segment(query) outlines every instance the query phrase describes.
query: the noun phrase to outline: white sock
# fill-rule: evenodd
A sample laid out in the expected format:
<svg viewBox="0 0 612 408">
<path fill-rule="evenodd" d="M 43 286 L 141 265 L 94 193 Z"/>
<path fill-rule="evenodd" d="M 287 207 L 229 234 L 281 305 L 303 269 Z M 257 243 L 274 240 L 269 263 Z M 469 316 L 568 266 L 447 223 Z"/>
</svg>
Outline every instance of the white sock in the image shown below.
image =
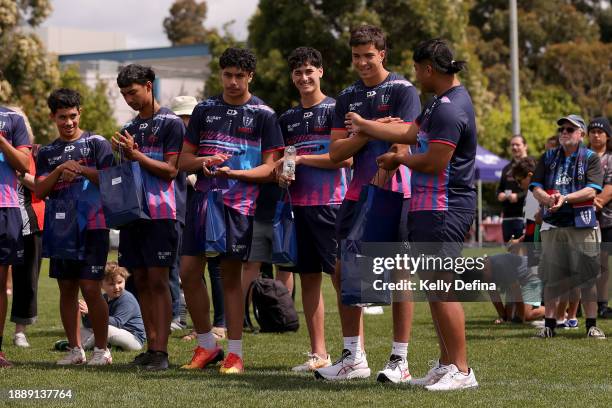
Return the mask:
<svg viewBox="0 0 612 408">
<path fill-rule="evenodd" d="M 198 346 L 203 348 L 206 349 L 214 349 L 216 344 L 215 338 L 211 331 L 208 331 L 210 332 L 199 334 L 201 333 L 197 333 L 197 340 Z"/>
<path fill-rule="evenodd" d="M 237 355 L 241 358 L 242 358 L 242 340 L 234 340 L 228 339 L 228 354 L 233 353 Z"/>
<path fill-rule="evenodd" d="M 363 357 L 362 353 L 361 346 L 360 336 L 355 336 L 351 337 L 344 337 L 344 349 L 348 349 L 351 353 L 351 355 L 355 360 L 359 360 Z"/>
<path fill-rule="evenodd" d="M 407 359 L 408 346 L 408 343 L 404 343 L 398 342 L 393 341 L 391 354 L 399 356 L 405 359 Z"/>
</svg>

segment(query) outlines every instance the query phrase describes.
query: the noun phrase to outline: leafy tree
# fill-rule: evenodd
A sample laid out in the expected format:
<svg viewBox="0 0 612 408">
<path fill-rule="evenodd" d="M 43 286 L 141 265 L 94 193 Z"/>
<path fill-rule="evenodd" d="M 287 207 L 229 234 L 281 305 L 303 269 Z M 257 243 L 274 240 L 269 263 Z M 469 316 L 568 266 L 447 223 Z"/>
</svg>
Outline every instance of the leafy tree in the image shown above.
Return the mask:
<svg viewBox="0 0 612 408">
<path fill-rule="evenodd" d="M 204 43 L 207 42 L 210 32 L 204 28 L 203 22 L 206 18 L 207 10 L 207 6 L 205 2 L 199 2 L 195 0 L 176 0 L 171 7 L 169 11 L 170 15 L 164 19 L 163 24 L 164 30 L 168 38 L 173 45 L 184 45 Z"/>
</svg>

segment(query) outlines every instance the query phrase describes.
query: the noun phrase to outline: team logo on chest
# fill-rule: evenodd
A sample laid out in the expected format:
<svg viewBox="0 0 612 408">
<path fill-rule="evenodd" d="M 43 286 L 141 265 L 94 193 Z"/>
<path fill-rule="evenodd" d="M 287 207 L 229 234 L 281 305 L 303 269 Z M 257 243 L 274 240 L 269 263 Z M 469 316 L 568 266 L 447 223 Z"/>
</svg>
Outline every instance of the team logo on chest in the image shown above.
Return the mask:
<svg viewBox="0 0 612 408">
<path fill-rule="evenodd" d="M 325 131 L 327 130 L 326 121 L 326 117 L 322 115 L 318 115 L 320 116 L 316 116 L 315 122 L 314 131 L 319 132 Z"/>
<path fill-rule="evenodd" d="M 238 131 L 242 133 L 249 133 L 249 134 L 253 133 L 253 125 L 254 119 L 252 116 L 244 115 L 242 118 L 242 126 L 238 128 Z"/>
<path fill-rule="evenodd" d="M 390 109 L 389 101 L 391 96 L 390 93 L 383 93 L 381 97 L 381 103 L 377 108 L 378 111 L 389 111 Z"/>
</svg>

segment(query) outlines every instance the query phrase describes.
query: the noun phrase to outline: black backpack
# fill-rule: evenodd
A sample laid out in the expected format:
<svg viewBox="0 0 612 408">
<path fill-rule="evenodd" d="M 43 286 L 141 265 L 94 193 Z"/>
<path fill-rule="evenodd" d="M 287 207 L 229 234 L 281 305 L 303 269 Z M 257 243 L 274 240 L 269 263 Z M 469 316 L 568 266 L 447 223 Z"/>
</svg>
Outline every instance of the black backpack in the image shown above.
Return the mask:
<svg viewBox="0 0 612 408">
<path fill-rule="evenodd" d="M 252 298 L 254 316 L 260 327 L 260 331 L 265 332 L 280 333 L 290 331 L 297 331 L 299 328 L 299 321 L 292 297 L 286 287 L 278 280 L 267 278 L 257 278 L 251 284 L 247 293 L 245 301 L 245 318 L 248 326 L 252 327 L 249 308 L 250 303 L 248 298 Z"/>
</svg>

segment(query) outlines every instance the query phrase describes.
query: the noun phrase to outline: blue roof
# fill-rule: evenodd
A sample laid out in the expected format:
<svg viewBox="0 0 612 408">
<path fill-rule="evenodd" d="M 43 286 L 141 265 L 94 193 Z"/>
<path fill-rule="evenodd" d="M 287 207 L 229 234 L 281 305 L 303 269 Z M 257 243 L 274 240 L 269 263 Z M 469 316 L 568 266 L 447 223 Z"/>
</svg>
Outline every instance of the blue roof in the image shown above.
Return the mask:
<svg viewBox="0 0 612 408">
<path fill-rule="evenodd" d="M 116 61 L 120 62 L 138 60 L 163 59 L 169 59 L 183 57 L 210 56 L 209 46 L 205 44 L 198 44 L 196 45 L 191 45 L 143 49 L 139 49 L 112 51 L 70 54 L 59 55 L 59 62 L 76 61 L 85 61 L 108 60 Z"/>
</svg>

